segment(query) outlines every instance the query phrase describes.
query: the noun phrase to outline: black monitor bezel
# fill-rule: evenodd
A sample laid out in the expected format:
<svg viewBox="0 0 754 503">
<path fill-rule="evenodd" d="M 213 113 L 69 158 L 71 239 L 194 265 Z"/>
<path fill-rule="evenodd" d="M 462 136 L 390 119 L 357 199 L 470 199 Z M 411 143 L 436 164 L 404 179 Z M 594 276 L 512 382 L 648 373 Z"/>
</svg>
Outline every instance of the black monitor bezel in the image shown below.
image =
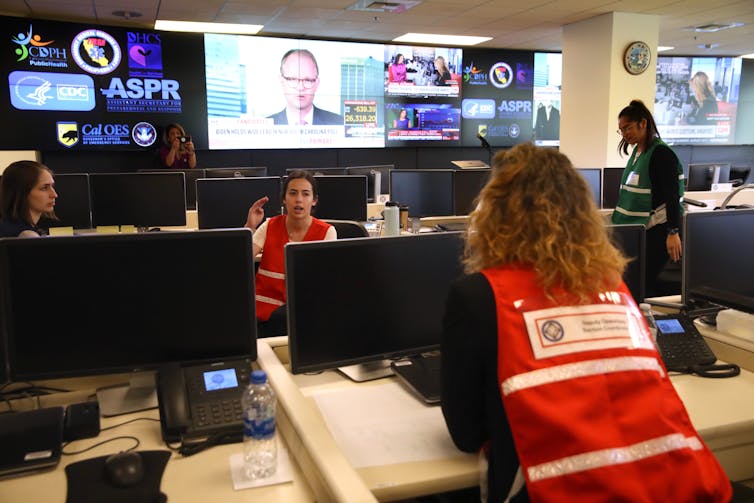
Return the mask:
<svg viewBox="0 0 754 503">
<path fill-rule="evenodd" d="M 367 176 L 363 175 L 315 175 L 314 178 L 317 184 L 318 196 L 318 203 L 311 213 L 316 217 L 320 219 L 341 220 L 349 220 L 363 222 L 367 220 L 367 206 L 368 202 L 367 187 L 368 187 Z M 329 184 L 337 185 L 339 181 L 344 183 L 342 190 L 337 191 L 341 194 L 347 190 L 354 189 L 353 193 L 349 194 L 350 197 L 358 198 L 358 202 L 344 211 L 339 213 L 327 213 L 329 205 L 334 205 L 326 192 L 329 188 Z M 325 193 L 323 198 L 323 184 Z M 358 182 L 360 187 L 355 187 Z"/>
<path fill-rule="evenodd" d="M 89 174 L 93 226 L 132 225 L 139 227 L 166 226 L 186 226 L 186 200 L 185 177 L 184 172 L 155 172 L 153 173 L 93 173 Z M 106 189 L 103 196 L 102 186 L 98 187 L 98 182 L 108 180 L 138 180 L 141 190 L 133 192 L 141 199 L 134 205 L 121 199 L 124 194 L 119 190 L 113 190 L 109 194 Z M 133 220 L 143 219 L 147 221 L 131 221 L 127 218 L 113 217 L 108 207 L 111 201 L 120 201 L 124 206 L 117 211 L 122 212 L 134 212 L 143 213 L 146 203 L 150 205 L 148 217 L 141 216 L 133 218 Z M 165 192 L 159 194 L 159 198 L 148 198 L 149 191 L 154 190 L 157 183 L 164 183 L 167 188 L 176 191 L 167 198 L 163 197 Z M 170 208 L 169 201 L 174 203 L 175 207 Z M 181 207 L 176 203 L 181 200 Z M 109 201 L 102 201 L 107 197 Z"/>
<path fill-rule="evenodd" d="M 332 369 L 344 366 L 419 354 L 440 349 L 440 333 L 437 334 L 437 342 L 432 344 L 409 344 L 401 348 L 391 348 L 384 351 L 371 351 L 365 354 L 346 358 L 337 358 L 326 361 L 310 362 L 302 362 L 302 357 L 298 342 L 299 335 L 297 313 L 298 294 L 297 287 L 309 293 L 313 286 L 309 284 L 297 286 L 298 267 L 296 263 L 297 255 L 305 253 L 316 253 L 320 251 L 335 248 L 339 252 L 352 250 L 356 247 L 364 246 L 381 247 L 391 247 L 401 243 L 411 243 L 405 240 L 424 241 L 422 246 L 428 250 L 436 249 L 438 241 L 445 240 L 458 247 L 458 277 L 463 273 L 460 263 L 463 232 L 444 232 L 442 233 L 429 233 L 412 236 L 400 236 L 380 238 L 356 238 L 343 240 L 297 243 L 287 244 L 285 251 L 288 324 L 288 344 L 291 360 L 291 372 L 295 374 Z M 375 306 L 360 302 L 351 303 L 348 309 L 360 309 L 365 324 L 372 323 L 370 319 L 375 316 L 387 316 L 391 314 L 381 311 L 381 306 Z M 400 289 L 400 279 L 386 279 L 383 283 L 372 285 L 364 285 L 364 288 L 380 288 L 388 293 L 394 289 Z M 438 312 L 445 308 L 439 306 L 437 313 L 417 309 L 416 316 L 439 317 Z M 340 271 L 340 274 L 351 275 L 345 277 L 351 277 L 359 271 Z M 335 310 L 331 316 L 337 316 L 337 309 L 344 309 L 344 306 L 330 306 Z M 354 337 L 358 337 L 358 328 L 354 328 Z M 300 266 L 304 273 L 309 272 L 305 266 Z M 324 298 L 321 290 L 318 298 Z M 356 293 L 347 292 L 346 296 Z M 368 263 L 363 267 L 371 267 Z M 414 282 L 419 285 L 424 282 Z"/>
<path fill-rule="evenodd" d="M 64 227 L 72 227 L 75 229 L 88 229 L 92 228 L 92 212 L 90 179 L 88 173 L 62 173 L 53 175 L 56 191 L 58 194 L 55 207 L 56 216 L 58 216 L 59 220 L 53 220 L 45 217 L 41 217 L 38 226 L 45 229 Z M 85 186 L 85 190 L 80 186 L 81 192 L 73 194 L 65 189 L 65 180 L 80 181 Z M 75 204 L 79 206 L 73 219 L 66 219 L 64 214 L 60 215 L 60 207 L 64 208 L 70 204 Z M 85 208 L 82 213 L 82 203 Z M 69 202 L 75 198 L 74 203 Z M 59 185 L 63 180 L 63 186 Z"/>
<path fill-rule="evenodd" d="M 185 177 L 186 201 L 187 210 L 196 210 L 196 180 L 203 178 L 205 178 L 205 170 L 200 168 L 186 169 L 166 169 L 138 169 L 137 173 L 154 173 L 177 172 L 183 172 Z"/>
<path fill-rule="evenodd" d="M 391 200 L 395 201 L 402 205 L 408 205 L 409 209 L 409 216 L 415 217 L 450 216 L 454 215 L 454 209 L 453 207 L 455 198 L 453 188 L 453 174 L 455 170 L 451 169 L 396 169 L 390 171 Z M 448 176 L 448 185 L 447 190 L 449 191 L 447 205 L 448 212 L 446 214 L 428 213 L 422 208 L 416 208 L 416 204 L 412 204 L 412 201 L 401 201 L 399 197 L 400 191 L 396 190 L 400 185 L 400 183 L 396 183 L 395 176 L 399 177 L 411 174 L 417 174 L 421 176 L 433 176 L 434 174 Z M 429 197 L 437 200 L 438 194 L 431 194 Z"/>
<path fill-rule="evenodd" d="M 453 175 L 453 207 L 454 215 L 469 215 L 475 208 L 475 202 L 478 198 L 481 190 L 489 180 L 492 172 L 491 168 L 472 168 L 468 169 L 462 169 L 454 170 Z M 464 196 L 470 195 L 473 191 L 467 191 L 468 187 L 464 187 L 464 190 L 461 190 L 460 184 L 469 180 L 462 180 L 466 177 L 479 176 L 483 174 L 484 176 L 480 176 L 485 180 L 481 184 L 473 197 L 461 199 Z"/>
<path fill-rule="evenodd" d="M 603 192 L 603 168 L 575 168 L 584 178 L 591 190 L 595 204 L 598 208 L 602 208 L 603 198 L 602 194 Z M 589 174 L 596 174 L 598 178 L 597 184 L 595 186 L 590 179 L 586 175 Z"/>
<path fill-rule="evenodd" d="M 638 236 L 638 243 L 635 243 L 639 252 L 638 257 L 631 257 L 624 253 L 631 260 L 624 271 L 623 279 L 637 303 L 644 302 L 646 291 L 646 227 L 642 224 L 607 224 L 608 232 L 613 239 L 616 233 L 627 233 Z M 638 274 L 638 292 L 633 290 L 627 280 L 630 274 Z M 621 251 L 625 250 L 613 240 L 614 245 L 618 246 Z M 638 271 L 634 268 L 638 267 Z"/>
<path fill-rule="evenodd" d="M 252 259 L 239 264 L 238 278 L 244 282 L 248 309 L 244 308 L 242 316 L 248 318 L 248 338 L 239 337 L 238 342 L 244 350 L 227 353 L 208 354 L 189 360 L 162 358 L 158 360 L 134 362 L 127 364 L 116 363 L 98 364 L 102 361 L 92 357 L 92 365 L 84 369 L 43 368 L 33 370 L 25 369 L 21 370 L 14 367 L 15 349 L 13 342 L 13 315 L 10 297 L 14 294 L 4 287 L 0 287 L 0 336 L 5 347 L 8 364 L 8 377 L 12 382 L 121 373 L 157 369 L 166 363 L 195 363 L 219 361 L 235 358 L 257 359 L 254 272 Z M 21 253 L 33 246 L 53 248 L 58 245 L 97 246 L 101 249 L 112 248 L 125 241 L 144 240 L 152 242 L 162 240 L 180 241 L 181 249 L 187 249 L 186 244 L 200 240 L 217 238 L 238 240 L 238 245 L 244 248 L 242 253 L 252 257 L 252 233 L 244 229 L 226 229 L 224 230 L 184 231 L 130 234 L 90 234 L 75 236 L 59 236 L 42 239 L 18 239 L 8 238 L 0 239 L 0 283 L 4 284 L 9 281 L 8 275 L 10 267 L 7 248 L 14 247 Z M 184 260 L 193 267 L 211 268 L 211 264 L 202 262 L 201 257 L 193 257 L 188 251 Z M 60 331 L 59 337 L 67 337 L 64 328 L 56 325 L 54 320 L 49 320 L 49 330 L 53 332 Z M 107 299 L 107 291 L 98 291 L 93 294 Z M 157 258 L 174 261 L 181 260 L 179 256 Z M 102 336 L 107 336 L 107 326 L 102 326 Z M 44 301 L 40 297 L 40 309 L 44 309 Z M 81 351 L 80 347 L 71 347 L 71 351 Z M 191 275 L 191 269 L 187 266 L 186 274 Z M 118 283 L 113 283 L 112 288 L 119 288 Z M 207 334 L 207 340 L 212 340 L 212 334 Z M 184 346 L 186 341 L 180 341 L 180 347 Z M 119 266 L 113 260 L 113 267 Z M 80 284 L 76 288 L 86 287 Z M 66 355 L 59 355 L 63 360 Z M 133 315 L 138 316 L 136 310 Z"/>
<path fill-rule="evenodd" d="M 690 192 L 711 191 L 712 187 L 715 183 L 725 183 L 729 182 L 730 174 L 731 164 L 726 162 L 709 162 L 705 163 L 690 163 L 687 167 L 685 181 L 685 190 Z M 711 168 L 712 169 L 718 168 L 718 180 L 715 182 L 714 177 L 714 170 L 708 184 L 706 174 L 703 180 L 700 180 L 702 171 L 707 171 Z"/>
<path fill-rule="evenodd" d="M 241 166 L 237 167 L 220 167 L 204 168 L 205 178 L 224 178 L 257 177 L 264 177 L 268 176 L 268 168 L 265 166 Z"/>
</svg>

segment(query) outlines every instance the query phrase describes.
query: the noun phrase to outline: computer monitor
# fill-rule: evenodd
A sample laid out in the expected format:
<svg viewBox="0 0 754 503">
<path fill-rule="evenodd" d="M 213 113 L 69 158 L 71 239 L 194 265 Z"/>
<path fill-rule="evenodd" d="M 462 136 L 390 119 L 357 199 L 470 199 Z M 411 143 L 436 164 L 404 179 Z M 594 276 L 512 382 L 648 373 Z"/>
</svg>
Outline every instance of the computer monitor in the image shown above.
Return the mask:
<svg viewBox="0 0 754 503">
<path fill-rule="evenodd" d="M 402 205 L 409 205 L 409 216 L 414 217 L 454 215 L 453 176 L 455 170 L 438 170 L 396 169 L 390 171 L 391 199 Z"/>
<path fill-rule="evenodd" d="M 686 180 L 686 191 L 708 191 L 712 190 L 712 185 L 719 183 L 727 183 L 730 177 L 730 163 L 702 163 L 698 164 L 688 164 L 688 172 Z"/>
<path fill-rule="evenodd" d="M 186 226 L 186 207 L 184 174 L 180 172 L 166 172 L 164 173 L 126 173 L 110 174 L 94 173 L 90 174 L 90 184 L 92 208 L 93 226 L 122 225 L 133 225 L 138 227 L 165 226 Z"/>
<path fill-rule="evenodd" d="M 451 282 L 463 273 L 460 259 L 462 252 L 461 233 L 448 232 L 384 238 L 361 238 L 321 242 L 296 243 L 287 245 L 285 250 L 289 345 L 292 373 L 308 372 L 417 354 L 439 348 L 442 328 L 442 314 Z"/>
<path fill-rule="evenodd" d="M 322 168 L 302 167 L 300 168 L 286 168 L 286 174 L 289 174 L 294 171 L 310 171 L 314 176 L 329 175 L 345 175 L 349 174 L 346 167 L 328 167 Z"/>
<path fill-rule="evenodd" d="M 205 178 L 222 178 L 245 177 L 263 177 L 268 175 L 268 167 L 224 167 L 220 168 L 205 168 Z"/>
<path fill-rule="evenodd" d="M 458 215 L 467 215 L 475 209 L 477 196 L 490 178 L 491 169 L 464 169 L 453 171 L 453 204 L 454 210 L 453 214 Z M 411 214 L 411 207 L 409 211 Z"/>
<path fill-rule="evenodd" d="M 621 224 L 619 225 L 608 225 L 608 231 L 612 237 L 612 241 L 630 260 L 623 275 L 623 280 L 637 303 L 643 302 L 645 295 L 645 268 L 646 230 L 644 225 L 638 224 Z"/>
<path fill-rule="evenodd" d="M 33 380 L 157 369 L 162 364 L 178 362 L 205 362 L 240 357 L 256 358 L 256 330 L 251 232 L 245 229 L 124 234 L 96 234 L 35 239 L 0 239 L 0 330 L 7 341 L 11 380 L 16 382 Z M 39 322 L 43 310 L 45 322 Z"/>
<path fill-rule="evenodd" d="M 691 309 L 698 301 L 706 301 L 725 307 L 754 313 L 754 260 L 754 232 L 754 209 L 736 209 L 686 213 L 684 217 L 682 265 L 682 302 Z"/>
<path fill-rule="evenodd" d="M 367 221 L 367 177 L 362 175 L 315 175 L 318 192 L 318 201 L 313 215 L 321 219 Z"/>
<path fill-rule="evenodd" d="M 47 229 L 57 227 L 72 227 L 78 229 L 88 229 L 92 227 L 89 174 L 83 173 L 74 174 L 54 174 L 55 187 L 58 197 L 55 202 L 55 213 L 59 220 L 54 220 L 42 217 L 37 226 Z"/>
<path fill-rule="evenodd" d="M 394 165 L 375 165 L 373 166 L 354 166 L 346 168 L 346 174 L 353 175 L 363 175 L 367 176 L 368 190 L 368 202 L 377 202 L 381 194 L 390 194 L 389 179 L 389 170 L 394 169 Z"/>
<path fill-rule="evenodd" d="M 281 185 L 281 177 L 257 177 L 255 178 L 208 178 L 197 180 L 197 209 L 198 227 L 202 229 L 243 227 L 246 222 L 249 208 L 258 199 L 265 196 L 269 197 L 269 201 L 264 205 L 265 217 L 272 217 L 281 213 L 281 201 L 280 197 Z"/>
<path fill-rule="evenodd" d="M 188 210 L 196 210 L 196 180 L 205 177 L 205 169 L 178 169 L 164 170 L 142 169 L 137 170 L 137 172 L 155 173 L 174 172 L 183 172 L 185 177 L 185 184 L 186 206 Z"/>
<path fill-rule="evenodd" d="M 593 199 L 598 208 L 602 206 L 602 169 L 598 168 L 577 168 L 576 170 L 582 175 L 587 182 L 591 190 L 593 197 Z"/>
<path fill-rule="evenodd" d="M 734 186 L 750 183 L 751 175 L 751 168 L 749 165 L 739 164 L 733 164 L 730 169 L 730 175 L 728 181 L 734 184 Z"/>
<path fill-rule="evenodd" d="M 602 208 L 615 208 L 618 201 L 623 172 L 624 172 L 624 168 L 620 167 L 605 167 L 603 170 Z"/>
</svg>

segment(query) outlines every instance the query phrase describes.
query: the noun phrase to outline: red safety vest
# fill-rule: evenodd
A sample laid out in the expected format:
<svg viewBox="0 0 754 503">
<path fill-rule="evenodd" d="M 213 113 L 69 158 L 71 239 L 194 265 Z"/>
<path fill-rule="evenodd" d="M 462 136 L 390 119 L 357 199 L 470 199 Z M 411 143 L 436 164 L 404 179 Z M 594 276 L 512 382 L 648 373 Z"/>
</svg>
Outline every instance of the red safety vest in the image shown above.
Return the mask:
<svg viewBox="0 0 754 503">
<path fill-rule="evenodd" d="M 286 303 L 284 250 L 285 244 L 289 242 L 288 235 L 285 223 L 286 215 L 279 215 L 268 220 L 266 237 L 260 264 L 256 274 L 256 317 L 262 321 L 267 321 L 274 310 Z M 303 241 L 314 241 L 324 239 L 330 225 L 313 217 L 312 222 L 305 236 Z"/>
<path fill-rule="evenodd" d="M 502 399 L 531 501 L 624 502 L 728 502 L 732 496 L 731 486 L 720 465 L 695 431 L 652 343 L 646 323 L 626 287 L 601 295 L 588 305 L 553 304 L 544 297 L 535 272 L 529 269 L 495 268 L 483 271 L 493 290 L 497 307 L 498 333 L 498 374 Z"/>
</svg>

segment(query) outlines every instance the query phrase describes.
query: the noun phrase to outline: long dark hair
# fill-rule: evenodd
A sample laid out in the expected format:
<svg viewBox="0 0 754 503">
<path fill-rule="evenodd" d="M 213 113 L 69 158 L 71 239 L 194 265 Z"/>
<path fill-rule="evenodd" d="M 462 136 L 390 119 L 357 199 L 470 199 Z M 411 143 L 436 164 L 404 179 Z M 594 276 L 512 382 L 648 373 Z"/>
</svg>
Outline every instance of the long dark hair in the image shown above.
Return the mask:
<svg viewBox="0 0 754 503">
<path fill-rule="evenodd" d="M 619 112 L 618 119 L 625 117 L 632 122 L 639 123 L 642 119 L 646 120 L 646 137 L 643 147 L 644 151 L 655 138 L 661 138 L 653 117 L 651 113 L 641 100 L 635 99 Z M 622 136 L 618 146 L 619 153 L 628 154 L 628 150 L 629 144 Z"/>
<path fill-rule="evenodd" d="M 31 225 L 35 225 L 32 221 L 29 203 L 29 195 L 38 182 L 42 173 L 46 171 L 52 174 L 51 170 L 39 162 L 28 160 L 22 160 L 11 163 L 4 171 L 0 183 L 0 218 L 7 220 L 17 220 L 26 222 Z M 45 212 L 43 216 L 56 220 L 55 212 Z"/>
</svg>

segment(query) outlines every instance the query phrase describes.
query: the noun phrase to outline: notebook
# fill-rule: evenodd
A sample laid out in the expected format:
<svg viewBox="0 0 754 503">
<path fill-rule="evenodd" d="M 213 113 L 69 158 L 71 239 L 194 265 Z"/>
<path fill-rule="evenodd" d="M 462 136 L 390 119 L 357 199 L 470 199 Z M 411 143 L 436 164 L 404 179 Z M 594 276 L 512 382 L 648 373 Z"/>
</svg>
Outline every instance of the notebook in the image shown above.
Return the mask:
<svg viewBox="0 0 754 503">
<path fill-rule="evenodd" d="M 61 457 L 63 437 L 64 407 L 51 407 L 29 411 L 4 413 L 0 415 L 0 473 L 0 477 L 21 474 L 56 467 Z"/>
</svg>

